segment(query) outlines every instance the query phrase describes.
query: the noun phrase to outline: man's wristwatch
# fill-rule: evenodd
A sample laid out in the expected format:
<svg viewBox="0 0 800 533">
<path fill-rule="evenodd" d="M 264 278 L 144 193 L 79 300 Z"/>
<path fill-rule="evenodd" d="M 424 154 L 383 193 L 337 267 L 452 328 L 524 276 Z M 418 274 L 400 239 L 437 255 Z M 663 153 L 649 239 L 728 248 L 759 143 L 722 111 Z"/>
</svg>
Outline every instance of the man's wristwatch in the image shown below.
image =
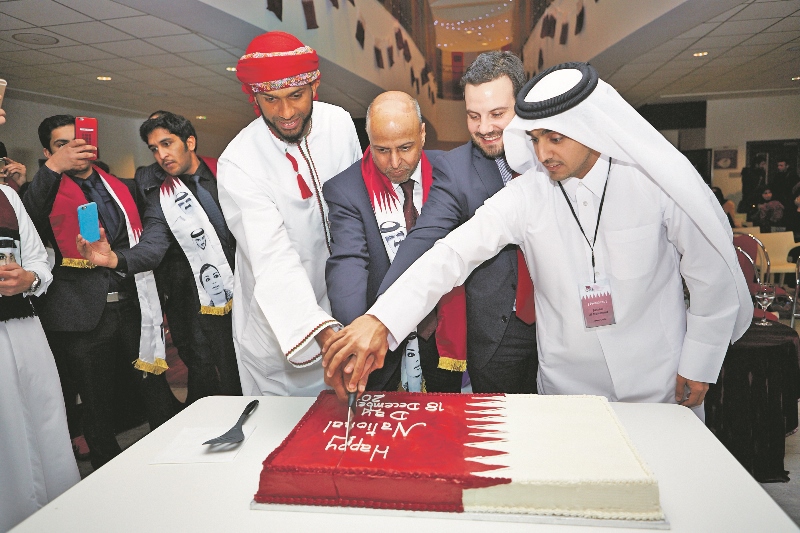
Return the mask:
<svg viewBox="0 0 800 533">
<path fill-rule="evenodd" d="M 36 272 L 32 272 L 34 276 L 34 280 L 29 288 L 27 292 L 30 294 L 34 294 L 39 288 L 41 284 L 41 280 L 39 276 Z"/>
</svg>

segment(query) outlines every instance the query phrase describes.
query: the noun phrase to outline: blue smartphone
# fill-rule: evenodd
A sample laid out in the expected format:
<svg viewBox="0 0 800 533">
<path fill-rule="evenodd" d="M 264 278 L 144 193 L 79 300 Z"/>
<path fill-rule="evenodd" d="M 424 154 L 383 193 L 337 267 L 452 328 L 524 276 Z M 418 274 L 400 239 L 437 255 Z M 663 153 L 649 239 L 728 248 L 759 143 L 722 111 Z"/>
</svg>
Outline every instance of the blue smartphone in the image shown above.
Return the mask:
<svg viewBox="0 0 800 533">
<path fill-rule="evenodd" d="M 83 238 L 90 242 L 97 242 L 100 238 L 97 204 L 92 202 L 78 206 L 77 210 L 79 226 L 79 231 Z"/>
</svg>

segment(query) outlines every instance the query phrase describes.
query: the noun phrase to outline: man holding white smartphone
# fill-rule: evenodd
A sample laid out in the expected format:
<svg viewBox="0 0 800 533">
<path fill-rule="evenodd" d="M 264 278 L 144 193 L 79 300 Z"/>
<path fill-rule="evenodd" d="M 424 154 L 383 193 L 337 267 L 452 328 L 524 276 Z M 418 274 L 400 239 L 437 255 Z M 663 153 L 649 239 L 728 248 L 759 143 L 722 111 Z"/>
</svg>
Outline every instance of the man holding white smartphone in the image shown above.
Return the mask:
<svg viewBox="0 0 800 533">
<path fill-rule="evenodd" d="M 114 434 L 113 400 L 115 368 L 125 368 L 140 391 L 151 428 L 155 428 L 174 414 L 174 400 L 163 373 L 166 367 L 161 327 L 162 315 L 151 271 L 128 277 L 108 268 L 96 267 L 81 257 L 77 249 L 78 207 L 89 202 L 97 204 L 100 225 L 105 231 L 112 249 L 123 250 L 136 245 L 143 228 L 138 206 L 144 206 L 141 193 L 130 180 L 121 180 L 93 166 L 91 162 L 96 156 L 96 147 L 75 138 L 75 117 L 57 114 L 40 123 L 38 134 L 47 160 L 36 174 L 25 196 L 24 203 L 41 236 L 55 245 L 56 263 L 53 272 L 54 281 L 47 294 L 38 301 L 37 310 L 49 338 L 63 347 L 84 406 L 84 431 L 93 467 L 98 468 L 121 452 Z"/>
</svg>

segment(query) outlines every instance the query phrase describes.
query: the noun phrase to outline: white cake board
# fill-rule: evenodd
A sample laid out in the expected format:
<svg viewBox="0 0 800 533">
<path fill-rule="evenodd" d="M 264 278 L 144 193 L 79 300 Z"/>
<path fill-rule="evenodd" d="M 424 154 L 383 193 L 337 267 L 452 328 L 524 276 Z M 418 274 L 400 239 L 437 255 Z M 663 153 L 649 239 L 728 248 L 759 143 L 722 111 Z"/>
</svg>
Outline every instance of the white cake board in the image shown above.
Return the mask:
<svg viewBox="0 0 800 533">
<path fill-rule="evenodd" d="M 492 513 L 457 513 L 364 508 L 360 507 L 313 506 L 305 505 L 263 504 L 252 501 L 250 506 L 251 510 L 310 513 L 386 516 L 394 516 L 479 521 L 529 523 L 582 526 L 650 529 L 659 530 L 667 530 L 671 528 L 667 519 L 658 521 L 634 520 L 594 519 L 575 517 L 567 517 L 543 515 Z"/>
</svg>

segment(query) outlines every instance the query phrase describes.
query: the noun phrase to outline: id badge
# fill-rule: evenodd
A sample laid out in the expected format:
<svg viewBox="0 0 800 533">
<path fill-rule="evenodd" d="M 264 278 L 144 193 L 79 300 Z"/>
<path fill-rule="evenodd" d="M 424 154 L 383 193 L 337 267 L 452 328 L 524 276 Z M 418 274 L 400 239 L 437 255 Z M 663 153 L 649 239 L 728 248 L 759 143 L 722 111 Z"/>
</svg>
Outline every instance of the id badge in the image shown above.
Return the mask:
<svg viewBox="0 0 800 533">
<path fill-rule="evenodd" d="M 586 328 L 591 328 L 615 324 L 611 290 L 610 284 L 606 280 L 601 280 L 597 282 L 591 282 L 580 285 L 580 291 L 583 314 Z"/>
</svg>

